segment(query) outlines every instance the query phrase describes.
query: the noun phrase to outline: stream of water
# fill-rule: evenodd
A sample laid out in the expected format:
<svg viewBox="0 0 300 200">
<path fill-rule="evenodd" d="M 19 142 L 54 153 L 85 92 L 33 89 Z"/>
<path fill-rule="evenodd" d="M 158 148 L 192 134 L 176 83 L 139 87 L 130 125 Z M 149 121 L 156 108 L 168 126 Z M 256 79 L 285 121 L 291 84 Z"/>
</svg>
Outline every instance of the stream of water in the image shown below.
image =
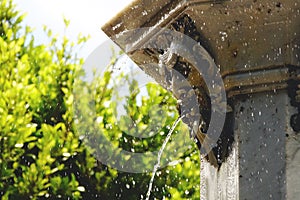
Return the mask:
<svg viewBox="0 0 300 200">
<path fill-rule="evenodd" d="M 174 130 L 182 118 L 184 116 L 181 116 L 174 122 L 172 127 L 169 132 L 165 140 L 158 153 L 157 163 L 155 164 L 152 172 L 152 176 L 150 180 L 148 190 L 146 195 L 146 199 L 144 200 L 149 200 L 151 193 L 152 188 L 155 176 L 156 173 L 160 166 L 160 162 L 161 160 L 162 154 L 168 142 L 169 141 Z"/>
</svg>

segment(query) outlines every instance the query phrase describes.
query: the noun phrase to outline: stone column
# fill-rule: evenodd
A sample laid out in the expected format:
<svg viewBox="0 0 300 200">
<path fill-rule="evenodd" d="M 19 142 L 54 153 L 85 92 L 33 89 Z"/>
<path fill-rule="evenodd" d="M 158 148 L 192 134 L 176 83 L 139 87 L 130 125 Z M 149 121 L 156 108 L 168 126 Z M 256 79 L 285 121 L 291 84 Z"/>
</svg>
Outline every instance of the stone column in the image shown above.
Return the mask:
<svg viewBox="0 0 300 200">
<path fill-rule="evenodd" d="M 298 112 L 295 107 L 291 106 L 291 100 L 286 90 L 282 91 L 268 92 L 247 95 L 241 98 L 237 97 L 235 101 L 234 111 L 234 126 L 235 140 L 233 144 L 232 150 L 229 156 L 219 169 L 214 168 L 203 158 L 201 165 L 201 199 L 206 200 L 220 199 L 224 200 L 251 199 L 298 199 L 300 192 L 300 135 L 295 132 L 291 126 L 290 120 L 292 115 Z"/>
</svg>

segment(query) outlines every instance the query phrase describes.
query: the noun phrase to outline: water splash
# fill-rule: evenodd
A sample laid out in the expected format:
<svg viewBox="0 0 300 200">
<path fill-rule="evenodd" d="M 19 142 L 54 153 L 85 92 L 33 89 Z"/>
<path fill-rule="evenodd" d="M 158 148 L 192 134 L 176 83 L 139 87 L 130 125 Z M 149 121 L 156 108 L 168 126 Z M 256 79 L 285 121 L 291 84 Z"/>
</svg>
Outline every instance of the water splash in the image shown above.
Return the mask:
<svg viewBox="0 0 300 200">
<path fill-rule="evenodd" d="M 160 166 L 160 162 L 161 160 L 162 154 L 168 142 L 169 141 L 174 130 L 180 121 L 184 116 L 181 116 L 174 122 L 172 127 L 169 132 L 165 140 L 158 153 L 157 163 L 155 164 L 152 172 L 152 176 L 150 180 L 148 190 L 146 195 L 146 199 L 144 200 L 149 200 L 151 193 L 152 188 L 155 176 L 156 173 Z"/>
</svg>

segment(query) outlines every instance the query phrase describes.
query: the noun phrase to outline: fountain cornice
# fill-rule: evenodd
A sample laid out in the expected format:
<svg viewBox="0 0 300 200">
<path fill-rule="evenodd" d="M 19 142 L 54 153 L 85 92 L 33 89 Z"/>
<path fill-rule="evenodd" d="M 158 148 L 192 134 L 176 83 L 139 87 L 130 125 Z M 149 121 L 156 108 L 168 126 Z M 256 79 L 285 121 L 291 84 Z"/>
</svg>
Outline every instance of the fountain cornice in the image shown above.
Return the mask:
<svg viewBox="0 0 300 200">
<path fill-rule="evenodd" d="M 293 1 L 275 2 L 271 2 L 268 0 L 251 0 L 215 1 L 193 0 L 188 1 L 180 0 L 166 0 L 162 1 L 152 0 L 137 0 L 127 7 L 109 22 L 102 27 L 103 31 L 112 38 L 116 35 L 128 30 L 132 30 L 151 26 L 153 30 L 142 36 L 138 35 L 135 36 L 131 35 L 130 38 L 137 45 L 141 45 L 147 42 L 156 34 L 157 28 L 170 28 L 171 24 L 185 15 L 191 18 L 195 24 L 200 36 L 199 42 L 211 55 L 219 68 L 224 81 L 228 96 L 279 89 L 283 89 L 288 87 L 288 81 L 297 79 L 295 70 L 297 71 L 300 64 L 300 45 L 300 40 L 299 36 L 300 32 L 300 16 L 299 11 L 300 3 L 298 4 Z M 144 50 L 139 50 L 128 53 L 132 60 L 140 66 L 145 63 L 149 63 L 158 62 L 157 55 L 150 55 Z M 115 39 L 114 40 L 122 49 L 126 49 L 125 44 Z M 142 69 L 152 76 L 154 75 L 152 69 Z"/>
</svg>

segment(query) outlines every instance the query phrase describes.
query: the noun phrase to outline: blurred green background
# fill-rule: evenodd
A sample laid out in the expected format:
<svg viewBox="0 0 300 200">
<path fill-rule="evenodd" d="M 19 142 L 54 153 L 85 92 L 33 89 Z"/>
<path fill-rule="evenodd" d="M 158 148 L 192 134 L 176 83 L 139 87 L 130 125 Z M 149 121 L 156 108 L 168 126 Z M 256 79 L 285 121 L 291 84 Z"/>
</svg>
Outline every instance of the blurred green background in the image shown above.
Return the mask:
<svg viewBox="0 0 300 200">
<path fill-rule="evenodd" d="M 49 44 L 36 44 L 31 27 L 20 26 L 25 16 L 16 10 L 12 0 L 1 0 L 0 7 L 0 144 L 0 195 L 2 199 L 136 199 L 144 199 L 146 194 L 151 176 L 151 172 L 145 173 L 126 173 L 105 165 L 94 156 L 97 149 L 101 149 L 101 145 L 87 145 L 82 134 L 89 132 L 93 132 L 93 138 L 97 138 L 97 129 L 116 147 L 133 152 L 158 151 L 170 129 L 177 118 L 176 101 L 171 94 L 156 84 L 150 83 L 146 85 L 146 93 L 141 93 L 136 80 L 129 76 L 113 70 L 114 66 L 118 63 L 118 54 L 111 58 L 111 63 L 104 74 L 99 75 L 95 73 L 92 81 L 86 83 L 81 77 L 85 76 L 82 67 L 85 60 L 78 58 L 77 49 L 84 44 L 88 38 L 80 35 L 77 41 L 71 41 L 65 36 L 54 35 L 46 26 L 44 30 L 45 34 L 49 39 Z M 176 161 L 161 169 L 156 174 L 150 199 L 199 199 L 200 165 L 199 155 L 195 144 L 191 143 L 189 147 L 182 147 L 184 140 L 173 139 L 187 136 L 187 127 L 181 122 L 176 128 L 166 149 L 177 151 Z M 126 103 L 124 108 L 128 114 L 117 118 L 117 102 L 112 99 L 117 92 L 115 82 L 119 79 L 125 80 L 131 93 L 125 99 Z M 145 131 L 150 124 L 160 122 L 163 115 L 164 119 L 161 126 L 153 136 L 146 138 L 137 138 L 130 135 L 131 123 L 135 124 L 135 131 Z M 153 105 L 157 105 L 162 115 L 153 115 Z M 86 88 L 80 93 L 74 93 L 75 81 L 78 87 Z M 94 112 L 96 118 L 88 117 L 89 112 Z M 78 127 L 78 121 L 84 122 L 85 126 Z M 70 22 L 64 18 L 66 29 Z M 142 95 L 140 104 L 138 102 L 138 95 Z M 90 99 L 88 94 L 93 94 L 94 99 Z M 75 107 L 87 105 L 79 110 Z M 95 110 L 89 110 L 92 103 Z M 144 160 L 145 164 L 150 161 Z"/>
</svg>

